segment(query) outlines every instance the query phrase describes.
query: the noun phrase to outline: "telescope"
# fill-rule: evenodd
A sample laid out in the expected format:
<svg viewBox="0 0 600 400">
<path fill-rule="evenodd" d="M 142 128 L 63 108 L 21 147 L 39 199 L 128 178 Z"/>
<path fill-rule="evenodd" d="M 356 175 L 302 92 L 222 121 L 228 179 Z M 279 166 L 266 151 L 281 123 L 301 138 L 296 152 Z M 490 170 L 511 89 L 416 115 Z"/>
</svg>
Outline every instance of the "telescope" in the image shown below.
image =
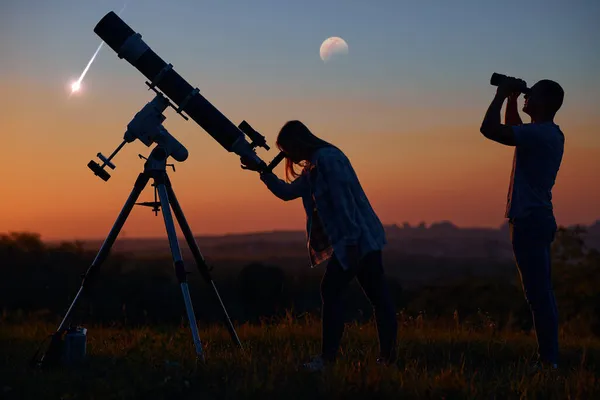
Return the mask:
<svg viewBox="0 0 600 400">
<path fill-rule="evenodd" d="M 108 158 L 98 153 L 103 165 L 90 161 L 87 166 L 105 182 L 111 177 L 105 168 L 115 169 L 112 159 L 125 144 L 139 140 L 147 146 L 156 145 L 148 157 L 139 156 L 146 159 L 143 171 L 139 174 L 125 203 L 93 262 L 82 276 L 81 286 L 56 331 L 50 335 L 51 343 L 41 359 L 37 359 L 38 350 L 30 362 L 37 367 L 49 367 L 68 359 L 68 339 L 86 337 L 77 333 L 87 331 L 67 326 L 76 304 L 83 295 L 87 294 L 101 265 L 107 258 L 112 246 L 135 205 L 151 206 L 156 214 L 161 208 L 169 243 L 176 277 L 180 286 L 196 352 L 196 361 L 205 362 L 204 351 L 199 335 L 194 311 L 188 287 L 187 276 L 175 227 L 177 221 L 189 247 L 198 270 L 206 282 L 213 288 L 216 299 L 223 309 L 225 322 L 234 343 L 243 348 L 210 273 L 211 269 L 206 263 L 182 210 L 166 171 L 168 166 L 175 168 L 173 164 L 166 164 L 169 157 L 183 163 L 188 157 L 188 151 L 162 124 L 166 118 L 163 113 L 170 106 L 187 121 L 183 111 L 198 124 L 229 152 L 236 153 L 245 164 L 260 172 L 270 172 L 285 156 L 281 151 L 268 165 L 256 155 L 255 147 L 269 148 L 264 137 L 244 120 L 237 127 L 173 69 L 172 65 L 165 62 L 143 41 L 140 34 L 135 32 L 112 11 L 103 17 L 93 31 L 123 59 L 135 67 L 148 79 L 146 83 L 156 96 L 137 113 L 128 125 L 121 144 Z M 155 198 L 153 202 L 136 202 L 141 193 L 152 178 Z M 252 142 L 246 141 L 246 135 Z"/>
<path fill-rule="evenodd" d="M 507 80 L 511 81 L 511 86 L 513 86 L 515 92 L 519 92 L 524 94 L 528 94 L 531 89 L 527 87 L 527 84 L 518 80 L 517 78 L 497 73 L 494 72 L 490 79 L 490 84 L 494 86 L 498 86 Z"/>
<path fill-rule="evenodd" d="M 148 146 L 159 140 L 167 141 L 174 150 L 171 156 L 178 161 L 184 161 L 187 156 L 185 148 L 163 128 L 154 128 L 148 124 L 155 122 L 162 122 L 165 118 L 161 113 L 169 106 L 176 110 L 184 119 L 188 120 L 183 111 L 229 152 L 233 152 L 261 171 L 271 170 L 281 161 L 282 156 L 277 157 L 268 165 L 256 155 L 255 148 L 260 147 L 270 150 L 265 138 L 245 121 L 236 126 L 202 95 L 198 88 L 194 88 L 179 74 L 143 41 L 141 34 L 135 32 L 112 10 L 102 18 L 94 28 L 94 32 L 112 49 L 117 53 L 118 57 L 127 61 L 148 79 L 146 83 L 158 96 L 137 114 L 138 118 L 129 125 L 146 125 L 150 131 L 136 135 L 134 128 L 125 134 L 123 143 L 107 158 L 98 152 L 98 156 L 103 162 L 102 166 L 92 160 L 87 166 L 98 176 L 106 181 L 110 176 L 104 167 L 115 168 L 111 160 L 126 143 L 139 139 Z M 250 144 L 246 140 L 246 135 L 251 139 Z"/>
</svg>

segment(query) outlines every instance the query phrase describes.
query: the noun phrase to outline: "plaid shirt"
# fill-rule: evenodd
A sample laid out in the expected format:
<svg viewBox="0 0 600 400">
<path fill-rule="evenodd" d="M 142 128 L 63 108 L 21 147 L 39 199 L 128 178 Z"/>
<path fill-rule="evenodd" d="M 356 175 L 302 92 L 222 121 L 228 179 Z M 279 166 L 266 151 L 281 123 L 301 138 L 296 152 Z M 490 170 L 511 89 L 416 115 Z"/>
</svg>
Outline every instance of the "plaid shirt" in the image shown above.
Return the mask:
<svg viewBox="0 0 600 400">
<path fill-rule="evenodd" d="M 346 257 L 346 245 L 358 245 L 361 257 L 371 251 L 382 249 L 386 242 L 383 226 L 372 208 L 348 159 L 340 150 L 334 147 L 328 147 L 317 150 L 311 160 L 312 169 L 306 170 L 293 182 L 287 183 L 271 173 L 261 175 L 261 179 L 276 196 L 285 201 L 302 198 L 307 218 L 306 227 L 308 249 L 312 268 L 330 258 L 334 251 L 344 270 L 348 268 L 348 261 Z"/>
<path fill-rule="evenodd" d="M 325 261 L 331 257 L 333 253 L 333 247 L 329 238 L 324 228 L 315 204 L 315 206 L 313 210 L 309 233 L 307 235 L 307 245 L 309 252 L 310 260 L 313 267 Z M 307 221 L 308 223 L 308 216 Z"/>
<path fill-rule="evenodd" d="M 317 208 L 314 192 L 311 189 L 312 213 L 309 217 L 307 213 L 307 245 L 311 262 L 311 266 L 316 266 L 330 258 L 333 253 L 333 246 L 331 245 L 331 241 L 324 227 Z M 310 181 L 315 181 L 317 178 L 317 170 L 315 166 L 310 171 Z"/>
</svg>

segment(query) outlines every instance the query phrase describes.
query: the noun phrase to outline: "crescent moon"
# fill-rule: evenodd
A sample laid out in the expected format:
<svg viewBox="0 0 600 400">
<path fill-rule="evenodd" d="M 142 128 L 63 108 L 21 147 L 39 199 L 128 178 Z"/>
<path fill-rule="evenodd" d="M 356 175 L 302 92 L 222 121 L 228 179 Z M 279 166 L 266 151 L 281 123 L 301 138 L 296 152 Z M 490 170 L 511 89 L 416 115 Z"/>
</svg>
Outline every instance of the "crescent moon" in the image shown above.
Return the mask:
<svg viewBox="0 0 600 400">
<path fill-rule="evenodd" d="M 320 51 L 320 57 L 325 63 L 334 55 L 343 55 L 348 54 L 348 45 L 345 40 L 339 37 L 329 37 L 321 44 Z"/>
</svg>

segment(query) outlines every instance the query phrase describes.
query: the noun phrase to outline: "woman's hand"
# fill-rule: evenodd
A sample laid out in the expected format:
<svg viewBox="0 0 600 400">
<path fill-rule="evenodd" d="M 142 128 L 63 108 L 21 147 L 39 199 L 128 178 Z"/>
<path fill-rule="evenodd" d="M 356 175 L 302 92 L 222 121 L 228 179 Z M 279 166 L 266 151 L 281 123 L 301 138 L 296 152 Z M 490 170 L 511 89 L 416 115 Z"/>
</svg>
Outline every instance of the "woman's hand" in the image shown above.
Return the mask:
<svg viewBox="0 0 600 400">
<path fill-rule="evenodd" d="M 260 171 L 262 170 L 262 166 L 255 163 L 253 161 L 242 156 L 243 157 L 240 157 L 241 164 L 242 162 L 241 168 L 243 169 L 255 171 Z"/>
</svg>

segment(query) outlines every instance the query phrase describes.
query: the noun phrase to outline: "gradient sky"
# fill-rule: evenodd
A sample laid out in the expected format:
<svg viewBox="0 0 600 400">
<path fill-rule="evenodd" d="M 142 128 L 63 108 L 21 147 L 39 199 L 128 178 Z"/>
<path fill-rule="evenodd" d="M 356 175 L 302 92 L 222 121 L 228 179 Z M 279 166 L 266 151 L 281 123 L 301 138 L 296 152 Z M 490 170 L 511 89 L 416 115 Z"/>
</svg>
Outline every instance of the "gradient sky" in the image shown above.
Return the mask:
<svg viewBox="0 0 600 400">
<path fill-rule="evenodd" d="M 600 217 L 600 79 L 599 25 L 600 1 L 425 1 L 253 1 L 131 0 L 121 17 L 168 63 L 236 125 L 246 118 L 273 146 L 278 129 L 289 119 L 301 119 L 317 134 L 341 147 L 349 156 L 374 207 L 384 224 L 410 222 L 450 220 L 460 226 L 498 226 L 502 224 L 513 150 L 483 138 L 478 128 L 496 89 L 488 84 L 493 71 L 521 77 L 531 84 L 544 77 L 558 81 L 566 91 L 565 103 L 556 120 L 566 134 L 565 154 L 553 195 L 559 224 L 590 223 Z M 79 77 L 101 40 L 92 30 L 105 13 L 122 9 L 123 1 L 9 0 L 0 4 L 0 79 L 2 83 L 0 131 L 2 135 L 0 232 L 32 230 L 46 239 L 102 238 L 108 233 L 143 165 L 137 154 L 147 155 L 151 150 L 138 141 L 127 145 L 114 160 L 117 167 L 108 183 L 98 179 L 85 165 L 100 152 L 108 156 L 121 141 L 127 123 L 150 98 L 143 75 L 104 45 L 83 82 L 83 92 L 69 98 L 69 83 Z M 253 172 L 240 170 L 238 156 L 225 150 L 192 120 L 186 121 L 168 109 L 165 127 L 185 144 L 191 156 L 169 174 L 193 231 L 198 235 L 278 229 L 304 229 L 304 217 L 300 200 L 286 204 L 271 195 Z M 162 219 L 146 208 L 136 206 L 124 228 L 124 236 L 163 236 L 165 231 Z M 319 44 L 329 36 L 341 36 L 350 46 L 347 58 L 326 64 L 319 59 Z M 269 161 L 277 152 L 260 149 L 259 155 Z M 139 200 L 153 200 L 152 187 L 148 187 Z"/>
</svg>

